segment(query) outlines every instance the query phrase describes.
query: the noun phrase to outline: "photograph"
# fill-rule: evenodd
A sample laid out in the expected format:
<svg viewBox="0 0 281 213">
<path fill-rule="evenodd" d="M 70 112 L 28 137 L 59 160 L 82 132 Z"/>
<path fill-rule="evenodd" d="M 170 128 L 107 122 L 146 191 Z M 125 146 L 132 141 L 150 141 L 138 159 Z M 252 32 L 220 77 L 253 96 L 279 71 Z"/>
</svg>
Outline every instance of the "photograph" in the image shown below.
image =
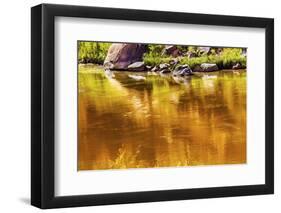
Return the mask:
<svg viewBox="0 0 281 213">
<path fill-rule="evenodd" d="M 244 196 L 274 194 L 274 65 L 274 19 L 271 14 L 275 14 L 264 5 L 263 10 L 254 14 L 255 5 L 251 4 L 247 13 L 242 13 L 240 9 L 232 14 L 226 9 L 223 15 L 211 5 L 200 4 L 201 11 L 189 6 L 184 10 L 184 3 L 176 4 L 179 10 L 171 7 L 159 8 L 164 4 L 153 6 L 153 2 L 146 8 L 132 8 L 120 2 L 114 6 L 47 4 L 34 5 L 31 9 L 31 29 L 30 35 L 31 47 L 30 88 L 31 112 L 30 169 L 30 197 L 31 205 L 43 209 L 125 204 L 172 201 L 232 197 L 245 204 L 245 199 L 252 199 L 247 208 L 251 211 L 256 204 L 255 198 L 237 197 Z M 6 92 L 10 100 L 16 100 L 17 104 L 7 104 L 18 108 L 18 96 Z M 231 199 L 225 199 L 221 210 L 229 209 Z M 198 205 L 204 208 L 203 213 L 210 209 L 211 205 Z M 14 120 L 6 113 L 13 128 L 15 133 Z M 265 201 L 264 209 L 276 205 Z M 13 54 L 7 54 L 14 61 L 14 49 L 8 45 Z M 172 202 L 176 205 L 166 211 L 175 210 L 179 202 Z M 5 159 L 11 159 L 11 151 Z M 197 201 L 193 209 L 198 210 Z M 233 205 L 239 208 L 246 205 Z"/>
<path fill-rule="evenodd" d="M 97 41 L 86 41 L 78 40 L 77 45 L 78 101 L 78 139 L 77 144 L 78 148 L 77 171 L 91 170 L 128 169 L 226 165 L 247 163 L 247 136 L 246 132 L 247 114 L 247 47 L 231 47 L 203 46 L 199 44 L 183 44 L 125 43 Z"/>
</svg>

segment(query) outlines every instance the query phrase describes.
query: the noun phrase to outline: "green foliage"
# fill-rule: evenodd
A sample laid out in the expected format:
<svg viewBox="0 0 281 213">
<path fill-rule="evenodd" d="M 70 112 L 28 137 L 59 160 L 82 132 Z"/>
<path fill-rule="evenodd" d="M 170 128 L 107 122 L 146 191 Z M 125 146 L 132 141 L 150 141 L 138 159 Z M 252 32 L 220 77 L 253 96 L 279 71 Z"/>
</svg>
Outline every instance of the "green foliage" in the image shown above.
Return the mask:
<svg viewBox="0 0 281 213">
<path fill-rule="evenodd" d="M 82 41 L 78 42 L 78 59 L 80 63 L 88 63 L 103 64 L 103 62 L 107 54 L 107 52 L 111 43 L 95 42 L 87 42 Z"/>
<path fill-rule="evenodd" d="M 172 57 L 151 57 L 145 56 L 143 60 L 144 60 L 145 64 L 150 66 L 154 66 L 158 65 L 162 63 L 169 63 L 172 59 Z"/>
<path fill-rule="evenodd" d="M 224 48 L 222 53 L 221 56 L 223 67 L 228 68 L 229 68 L 233 65 L 237 63 L 242 63 L 240 64 L 244 67 L 246 67 L 246 58 L 240 54 L 242 54 L 242 49 L 240 48 Z"/>
<path fill-rule="evenodd" d="M 181 59 L 179 64 L 188 64 L 192 70 L 196 65 L 199 65 L 203 63 L 211 63 L 211 62 L 208 57 L 208 56 L 205 55 L 201 57 L 197 57 L 191 58 L 185 57 Z"/>
<path fill-rule="evenodd" d="M 183 56 L 177 57 L 179 60 L 179 64 L 187 64 L 193 69 L 197 65 L 204 63 L 216 63 L 220 69 L 225 69 L 232 68 L 233 64 L 239 63 L 242 65 L 242 69 L 246 67 L 246 58 L 241 54 L 243 49 L 239 48 L 222 48 L 221 54 L 217 54 L 217 48 L 211 48 L 210 54 L 199 54 L 199 49 L 195 46 L 182 46 L 178 45 L 178 47 L 182 53 L 186 53 L 187 51 L 195 53 L 199 57 L 194 57 L 190 58 L 187 56 Z M 111 43 L 97 42 L 86 42 L 82 41 L 78 43 L 78 57 L 79 63 L 88 63 L 103 64 L 104 60 L 106 56 Z M 147 47 L 147 51 L 144 55 L 143 60 L 146 65 L 154 66 L 158 65 L 162 63 L 168 63 L 174 58 L 169 55 L 163 54 L 163 50 L 166 45 L 150 44 Z"/>
<path fill-rule="evenodd" d="M 177 45 L 177 48 L 182 52 L 187 52 L 189 47 L 187 46 L 181 45 Z"/>
<path fill-rule="evenodd" d="M 150 45 L 147 45 L 147 49 L 148 49 L 147 53 L 145 55 L 148 57 L 157 57 L 162 56 L 163 48 L 164 50 L 165 45 L 152 44 L 148 44 Z"/>
<path fill-rule="evenodd" d="M 151 44 L 147 46 L 148 51 L 145 53 L 143 59 L 146 65 L 148 65 L 153 66 L 158 65 L 162 63 L 168 63 L 172 58 L 166 55 L 163 55 L 163 50 L 165 46 L 166 45 L 159 45 Z"/>
<path fill-rule="evenodd" d="M 197 65 L 199 65 L 203 63 L 216 63 L 220 69 L 227 69 L 232 68 L 233 64 L 239 63 L 242 65 L 242 69 L 246 67 L 246 57 L 245 57 L 241 55 L 243 49 L 239 48 L 223 48 L 222 52 L 220 54 L 216 54 L 215 48 L 211 50 L 211 54 L 205 54 L 198 57 L 196 57 L 190 58 L 186 56 L 178 57 L 179 61 L 179 64 L 188 64 L 192 69 Z M 153 66 L 158 65 L 161 63 L 167 63 L 173 58 L 166 56 L 162 56 L 153 52 L 150 52 L 145 54 L 144 58 L 144 62 L 149 65 Z M 195 47 L 189 46 L 187 50 L 192 52 L 197 53 L 197 48 Z"/>
<path fill-rule="evenodd" d="M 197 47 L 195 46 L 189 46 L 188 49 L 188 51 L 196 53 L 197 51 Z"/>
</svg>

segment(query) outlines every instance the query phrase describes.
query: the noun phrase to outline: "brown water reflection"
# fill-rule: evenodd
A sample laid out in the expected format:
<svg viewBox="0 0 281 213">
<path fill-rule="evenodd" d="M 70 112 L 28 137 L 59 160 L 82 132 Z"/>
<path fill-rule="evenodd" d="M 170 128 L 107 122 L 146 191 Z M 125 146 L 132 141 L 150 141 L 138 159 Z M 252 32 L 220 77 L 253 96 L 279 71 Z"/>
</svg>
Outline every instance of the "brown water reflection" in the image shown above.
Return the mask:
<svg viewBox="0 0 281 213">
<path fill-rule="evenodd" d="M 246 163 L 246 71 L 223 71 L 205 74 L 198 74 L 188 78 L 174 78 L 170 76 L 149 75 L 144 73 L 115 72 L 115 79 L 106 79 L 102 69 L 96 66 L 83 65 L 79 67 L 79 95 L 78 170 L 105 169 L 136 168 L 161 167 L 200 165 L 229 164 Z M 136 80 L 128 76 L 129 74 L 146 76 L 146 80 Z"/>
</svg>

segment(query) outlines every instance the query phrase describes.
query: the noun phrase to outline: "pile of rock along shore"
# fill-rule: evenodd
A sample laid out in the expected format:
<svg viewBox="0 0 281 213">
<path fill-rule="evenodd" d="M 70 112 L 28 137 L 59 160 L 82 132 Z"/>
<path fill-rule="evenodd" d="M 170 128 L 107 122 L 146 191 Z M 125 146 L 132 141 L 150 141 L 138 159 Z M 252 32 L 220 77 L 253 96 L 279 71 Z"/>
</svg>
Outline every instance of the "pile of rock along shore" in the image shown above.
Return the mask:
<svg viewBox="0 0 281 213">
<path fill-rule="evenodd" d="M 172 59 L 167 63 L 162 63 L 158 65 L 152 67 L 147 65 L 143 62 L 143 56 L 146 51 L 146 44 L 112 44 L 109 49 L 106 57 L 104 61 L 104 65 L 105 69 L 115 70 L 132 71 L 147 71 L 156 72 L 162 74 L 172 74 L 176 76 L 185 76 L 192 75 L 193 72 L 209 72 L 218 71 L 219 67 L 214 63 L 204 63 L 197 65 L 191 69 L 188 64 L 183 64 L 179 65 L 179 61 L 182 56 L 190 58 L 194 57 L 198 57 L 195 53 L 191 52 L 181 53 L 179 49 L 174 45 L 169 45 L 164 48 L 163 53 L 164 54 L 172 56 Z M 208 54 L 211 48 L 209 47 L 198 47 L 200 52 Z M 241 69 L 242 67 L 240 63 L 237 63 L 232 66 L 232 69 Z M 221 48 L 217 48 L 218 54 L 219 54 Z M 245 54 L 244 49 L 242 54 Z"/>
</svg>

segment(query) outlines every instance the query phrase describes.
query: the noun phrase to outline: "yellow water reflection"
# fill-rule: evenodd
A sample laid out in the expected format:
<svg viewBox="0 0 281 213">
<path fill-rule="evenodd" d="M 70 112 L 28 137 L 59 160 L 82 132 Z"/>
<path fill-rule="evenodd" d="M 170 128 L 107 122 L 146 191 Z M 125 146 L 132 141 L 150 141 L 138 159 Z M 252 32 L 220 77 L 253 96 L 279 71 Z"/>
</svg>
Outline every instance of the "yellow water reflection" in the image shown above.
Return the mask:
<svg viewBox="0 0 281 213">
<path fill-rule="evenodd" d="M 79 100 L 78 161 L 78 170 L 107 169 L 134 168 L 167 167 L 224 164 L 238 164 L 246 162 L 246 71 L 223 71 L 205 74 L 197 74 L 188 78 L 177 78 L 169 76 L 150 75 L 142 73 L 115 72 L 115 79 L 106 78 L 101 68 L 93 65 L 80 65 L 79 70 Z M 147 78 L 138 80 L 129 77 L 129 75 L 141 75 Z"/>
</svg>

